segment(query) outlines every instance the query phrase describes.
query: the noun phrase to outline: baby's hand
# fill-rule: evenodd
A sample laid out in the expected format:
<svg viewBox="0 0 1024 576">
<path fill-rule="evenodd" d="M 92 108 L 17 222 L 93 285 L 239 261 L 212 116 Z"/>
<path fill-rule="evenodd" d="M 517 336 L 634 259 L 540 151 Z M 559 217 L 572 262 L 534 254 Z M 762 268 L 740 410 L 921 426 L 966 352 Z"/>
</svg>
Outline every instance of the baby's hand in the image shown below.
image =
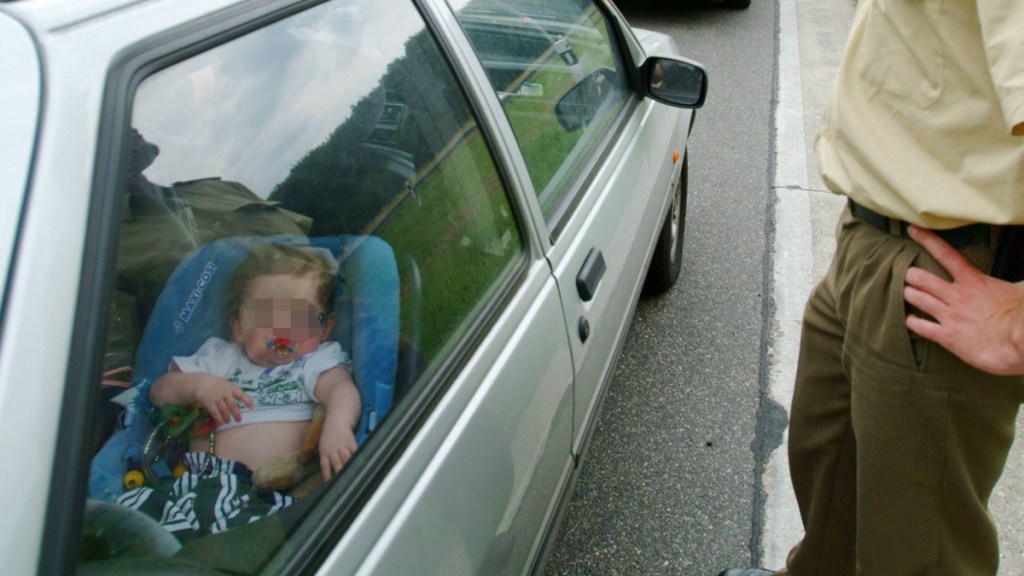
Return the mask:
<svg viewBox="0 0 1024 576">
<path fill-rule="evenodd" d="M 228 380 L 210 375 L 197 385 L 195 391 L 196 401 L 200 402 L 212 420 L 218 426 L 228 423 L 232 418 L 240 423 L 242 416 L 238 404 L 239 400 L 252 410 L 254 405 L 250 397 Z"/>
<path fill-rule="evenodd" d="M 350 459 L 357 450 L 357 446 L 354 435 L 353 430 L 342 422 L 336 421 L 332 422 L 330 418 L 325 421 L 321 436 L 319 446 L 321 470 L 324 481 L 328 481 L 334 473 L 339 472 Z"/>
</svg>

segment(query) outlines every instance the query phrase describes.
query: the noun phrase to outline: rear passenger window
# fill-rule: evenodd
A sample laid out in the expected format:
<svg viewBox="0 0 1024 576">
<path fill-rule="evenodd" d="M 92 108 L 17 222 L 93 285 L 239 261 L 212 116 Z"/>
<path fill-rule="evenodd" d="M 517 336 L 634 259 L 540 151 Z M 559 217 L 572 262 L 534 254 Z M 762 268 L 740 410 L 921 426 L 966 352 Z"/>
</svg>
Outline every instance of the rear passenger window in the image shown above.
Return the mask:
<svg viewBox="0 0 1024 576">
<path fill-rule="evenodd" d="M 501 101 L 518 141 L 544 214 L 554 228 L 573 203 L 577 181 L 593 164 L 600 151 L 603 137 L 612 128 L 630 94 L 620 57 L 606 17 L 591 0 L 470 0 L 457 13 Z"/>
<path fill-rule="evenodd" d="M 81 568 L 97 571 L 160 571 L 182 566 L 246 573 L 286 566 L 298 549 L 308 552 L 369 488 L 355 470 L 384 455 L 374 452 L 393 415 L 436 381 L 432 378 L 523 261 L 523 241 L 487 142 L 446 59 L 410 0 L 330 1 L 180 60 L 142 79 L 133 92 L 122 174 L 119 241 L 101 392 L 105 400 L 90 477 Z M 330 391 L 342 391 L 342 400 L 327 406 L 326 420 L 345 423 L 327 439 L 307 432 Z M 329 451 L 332 462 L 324 469 L 317 452 Z"/>
</svg>

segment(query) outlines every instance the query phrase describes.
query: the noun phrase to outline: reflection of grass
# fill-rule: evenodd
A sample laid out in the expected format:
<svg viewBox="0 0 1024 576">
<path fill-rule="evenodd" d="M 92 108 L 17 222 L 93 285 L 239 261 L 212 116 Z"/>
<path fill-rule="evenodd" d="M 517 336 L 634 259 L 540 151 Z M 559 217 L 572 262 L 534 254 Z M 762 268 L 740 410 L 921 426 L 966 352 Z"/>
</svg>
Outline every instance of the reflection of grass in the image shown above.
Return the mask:
<svg viewBox="0 0 1024 576">
<path fill-rule="evenodd" d="M 555 101 L 547 98 L 515 97 L 506 102 L 505 109 L 518 140 L 534 186 L 538 194 L 545 189 L 565 159 L 571 152 L 582 135 L 583 131 L 565 132 L 555 119 L 554 107 Z M 544 86 L 545 94 L 564 94 L 572 85 L 572 78 L 564 74 L 545 73 L 536 75 L 531 81 L 540 83 Z"/>
<path fill-rule="evenodd" d="M 584 135 L 584 129 L 568 133 L 558 124 L 555 113 L 555 105 L 577 82 L 554 49 L 549 49 L 517 81 L 517 85 L 525 80 L 543 86 L 543 97 L 513 96 L 505 101 L 504 108 L 518 140 L 535 189 L 538 195 L 544 191 Z M 573 28 L 579 33 L 568 35 L 567 40 L 587 73 L 600 68 L 618 69 L 615 60 L 609 48 L 612 44 L 602 14 L 591 8 Z M 547 213 L 554 207 L 545 204 L 560 197 L 556 193 L 544 198 L 543 212 Z"/>
<path fill-rule="evenodd" d="M 406 257 L 416 264 L 422 276 L 422 293 L 414 293 L 415 287 L 403 281 L 402 333 L 414 335 L 419 321 L 419 347 L 429 361 L 442 348 L 517 253 L 520 244 L 504 192 L 484 141 L 477 130 L 471 130 L 447 155 L 434 171 L 422 175 L 416 186 L 415 196 L 407 196 L 376 233 L 390 243 L 400 259 L 399 266 Z M 504 237 L 511 238 L 504 250 L 498 250 Z M 408 280 L 407 270 L 402 269 L 403 280 Z"/>
</svg>

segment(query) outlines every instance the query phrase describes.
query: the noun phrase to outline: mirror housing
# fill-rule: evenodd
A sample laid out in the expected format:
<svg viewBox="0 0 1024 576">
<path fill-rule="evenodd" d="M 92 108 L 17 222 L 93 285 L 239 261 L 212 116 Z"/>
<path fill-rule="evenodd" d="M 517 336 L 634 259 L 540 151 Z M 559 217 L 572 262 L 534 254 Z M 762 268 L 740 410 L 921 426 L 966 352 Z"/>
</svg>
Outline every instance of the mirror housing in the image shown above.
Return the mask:
<svg viewBox="0 0 1024 576">
<path fill-rule="evenodd" d="M 605 103 L 610 92 L 615 90 L 615 72 L 606 68 L 598 68 L 581 80 L 560 98 L 555 105 L 556 119 L 566 132 L 572 132 L 586 126 L 596 115 L 601 106 Z"/>
<path fill-rule="evenodd" d="M 641 67 L 644 95 L 664 104 L 676 107 L 696 109 L 701 107 L 705 100 L 707 89 L 707 75 L 702 65 L 679 56 L 653 55 L 645 60 Z"/>
</svg>

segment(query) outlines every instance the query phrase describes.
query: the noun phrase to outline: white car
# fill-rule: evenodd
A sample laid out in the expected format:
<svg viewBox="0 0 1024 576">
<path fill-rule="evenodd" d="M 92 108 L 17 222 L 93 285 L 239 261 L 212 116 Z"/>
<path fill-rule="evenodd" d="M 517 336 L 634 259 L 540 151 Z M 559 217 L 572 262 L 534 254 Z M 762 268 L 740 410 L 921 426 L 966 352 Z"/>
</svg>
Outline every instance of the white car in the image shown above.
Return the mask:
<svg viewBox="0 0 1024 576">
<path fill-rule="evenodd" d="M 198 573 L 518 574 L 541 572 L 639 297 L 669 290 L 679 275 L 686 202 L 687 138 L 707 89 L 702 66 L 680 57 L 668 36 L 631 28 L 608 0 L 19 0 L 0 4 L 0 187 L 6 208 L 0 212 L 0 429 L 6 473 L 0 484 L 0 552 L 5 574 Z M 191 436 L 205 442 L 204 412 L 192 406 L 156 409 L 148 387 L 169 368 L 171 356 L 190 355 L 211 335 L 230 340 L 227 280 L 240 255 L 261 243 L 311 244 L 338 261 L 332 337 L 345 349 L 361 399 L 357 452 L 333 478 L 259 494 L 283 500 L 266 513 L 201 523 L 199 509 L 227 501 L 193 494 L 146 515 L 130 502 L 180 485 L 197 474 L 180 460 Z"/>
</svg>

